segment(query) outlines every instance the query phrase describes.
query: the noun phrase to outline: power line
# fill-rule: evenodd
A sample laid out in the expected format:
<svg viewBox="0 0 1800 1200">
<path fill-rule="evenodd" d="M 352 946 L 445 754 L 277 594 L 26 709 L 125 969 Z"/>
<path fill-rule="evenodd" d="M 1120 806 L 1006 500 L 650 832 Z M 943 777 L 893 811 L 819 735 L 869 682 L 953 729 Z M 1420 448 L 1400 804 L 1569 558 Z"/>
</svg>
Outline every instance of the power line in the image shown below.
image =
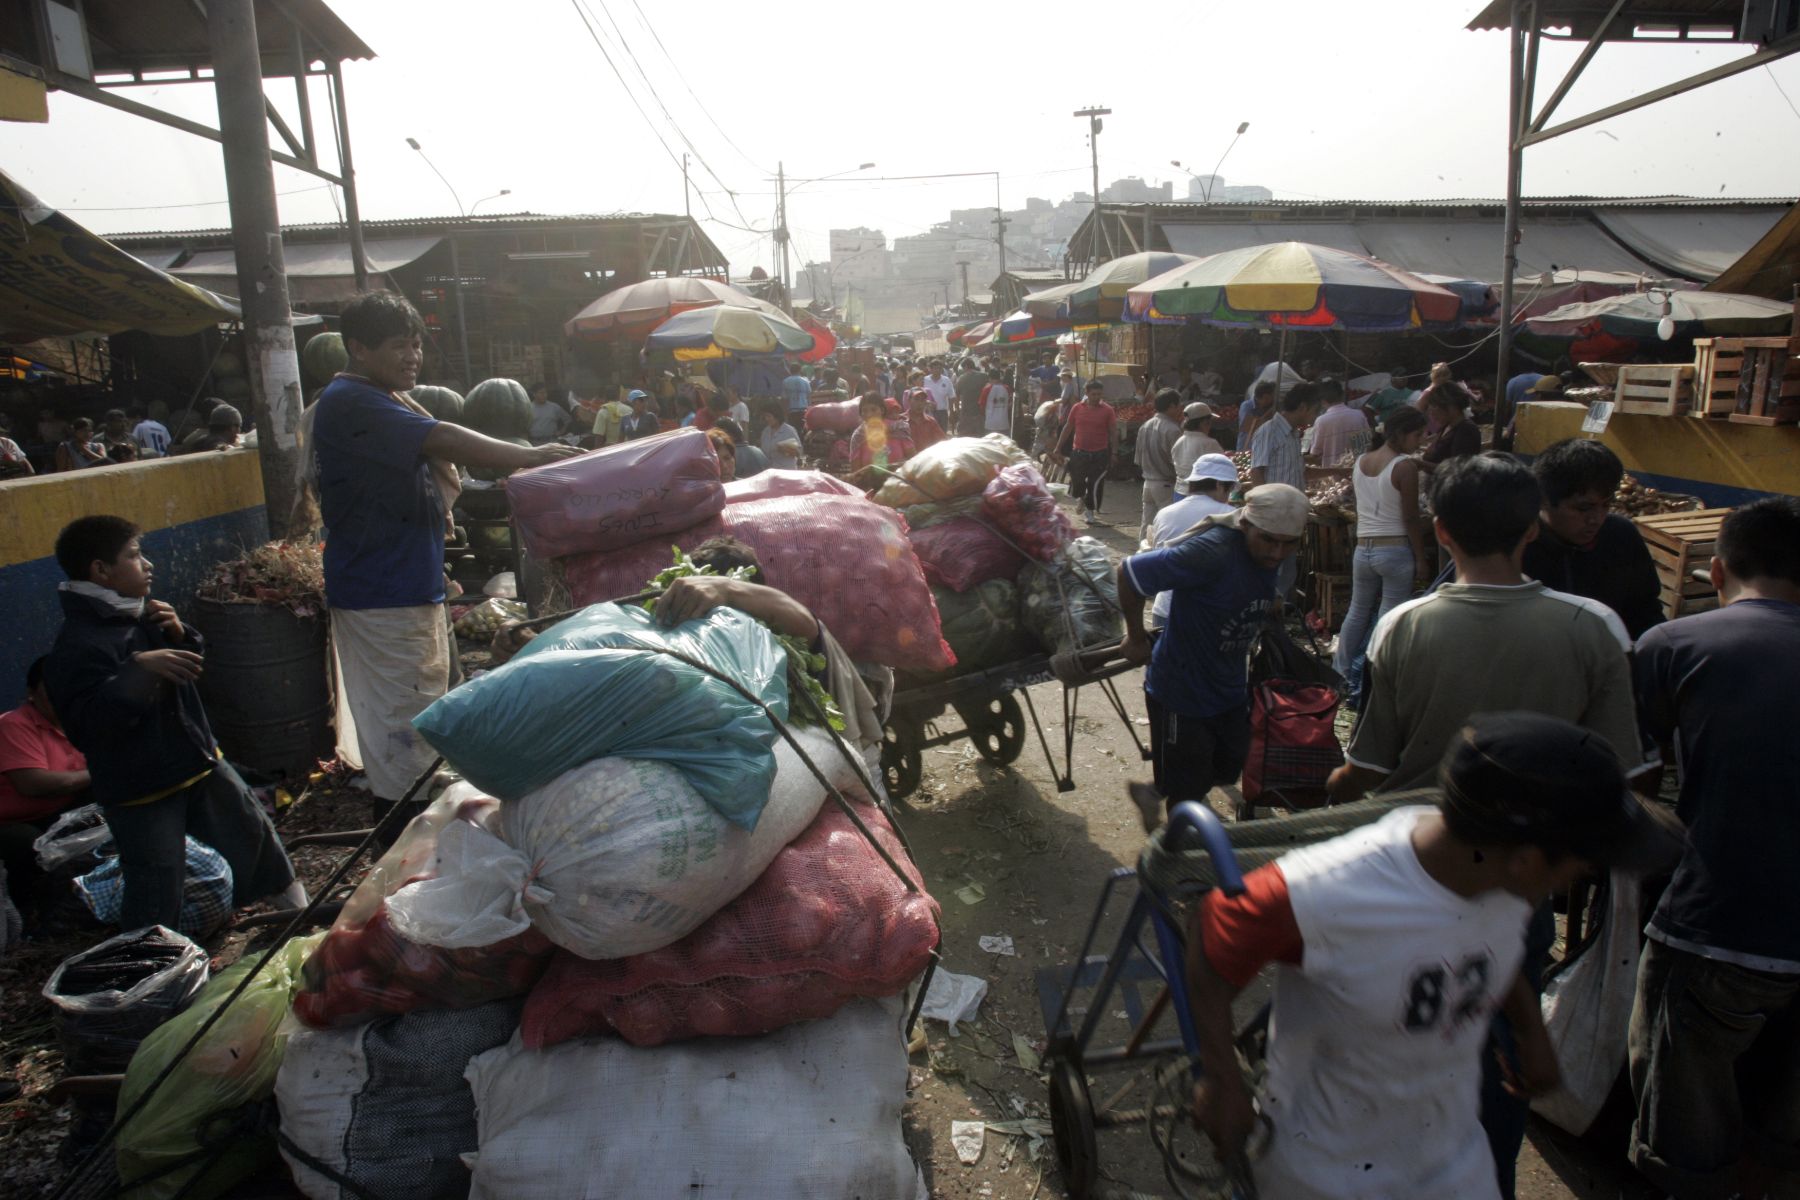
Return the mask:
<svg viewBox="0 0 1800 1200">
<path fill-rule="evenodd" d="M 650 33 L 658 48 L 673 69 L 675 74 L 702 113 L 729 146 L 747 163 L 764 174 L 769 173 L 769 169 L 758 164 L 734 141 L 712 115 L 685 77 L 678 63 L 663 44 L 655 28 L 636 0 L 632 0 L 633 7 L 636 11 L 642 24 Z"/>
<path fill-rule="evenodd" d="M 624 78 L 591 21 L 580 0 L 570 0 L 571 4 L 624 91 L 674 165 L 679 168 L 681 162 L 637 98 L 634 91 Z"/>
<path fill-rule="evenodd" d="M 686 133 L 658 92 L 653 81 L 632 49 L 619 24 L 604 0 L 598 0 L 600 10 L 605 16 L 618 42 L 672 129 L 710 176 L 725 190 L 740 221 L 744 222 L 744 228 L 749 228 L 748 219 L 737 202 L 736 194 L 711 166 L 694 142 Z M 713 215 L 709 206 L 704 205 L 709 216 Z"/>
<path fill-rule="evenodd" d="M 61 212 L 119 212 L 168 210 L 230 205 L 229 199 L 211 201 L 139 206 L 58 206 Z M 289 196 L 305 194 L 320 191 L 332 191 L 332 185 L 319 185 L 321 186 L 298 189 L 276 193 L 277 196 Z"/>
<path fill-rule="evenodd" d="M 1773 84 L 1796 117 L 1800 119 L 1800 108 L 1796 108 L 1794 101 L 1790 97 L 1769 65 L 1765 64 L 1765 68 Z"/>
</svg>

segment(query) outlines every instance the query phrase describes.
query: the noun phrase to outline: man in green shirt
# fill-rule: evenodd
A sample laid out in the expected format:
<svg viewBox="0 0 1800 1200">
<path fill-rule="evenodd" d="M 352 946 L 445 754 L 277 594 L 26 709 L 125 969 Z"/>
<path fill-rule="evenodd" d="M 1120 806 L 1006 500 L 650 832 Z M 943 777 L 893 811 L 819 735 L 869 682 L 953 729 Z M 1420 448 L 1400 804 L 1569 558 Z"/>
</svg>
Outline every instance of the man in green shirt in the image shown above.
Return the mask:
<svg viewBox="0 0 1800 1200">
<path fill-rule="evenodd" d="M 1374 424 L 1379 425 L 1389 412 L 1412 402 L 1417 393 L 1401 383 L 1405 368 L 1395 367 L 1390 372 L 1388 385 L 1369 396 L 1363 403 L 1363 408 L 1374 417 Z"/>
<path fill-rule="evenodd" d="M 1333 803 L 1349 803 L 1370 790 L 1386 792 L 1433 785 L 1444 752 L 1476 713 L 1526 711 L 1563 719 L 1586 729 L 1614 753 L 1635 788 L 1653 795 L 1659 764 L 1643 755 L 1635 714 L 1629 659 L 1631 641 L 1617 615 L 1597 600 L 1557 592 L 1524 577 L 1521 559 L 1539 529 L 1540 488 L 1531 470 L 1509 455 L 1494 452 L 1450 460 L 1438 469 L 1431 486 L 1436 536 L 1455 559 L 1455 580 L 1396 608 L 1379 624 L 1369 644 L 1365 679 L 1366 697 L 1346 757 L 1327 785 Z M 1500 1196 L 1511 1200 L 1526 1117 L 1524 1101 L 1507 1093 L 1491 1056 L 1485 1054 L 1481 1120 L 1495 1160 Z M 1537 989 L 1555 933 L 1549 906 L 1540 907 L 1527 934 L 1524 976 Z M 1497 1016 L 1490 1045 L 1496 1054 L 1510 1055 L 1511 1026 Z"/>
<path fill-rule="evenodd" d="M 1347 803 L 1370 790 L 1391 791 L 1431 785 L 1446 748 L 1473 713 L 1485 711 L 1536 711 L 1575 722 L 1603 737 L 1619 756 L 1627 777 L 1651 771 L 1641 752 L 1633 705 L 1629 663 L 1630 640 L 1616 614 L 1598 601 L 1554 591 L 1524 577 L 1520 564 L 1526 547 L 1537 535 L 1540 492 L 1531 470 L 1509 456 L 1489 453 L 1444 465 L 1432 487 L 1436 535 L 1456 561 L 1455 581 L 1394 609 L 1376 630 L 1368 648 L 1369 695 L 1347 749 L 1348 763 L 1332 777 L 1333 801 Z"/>
</svg>

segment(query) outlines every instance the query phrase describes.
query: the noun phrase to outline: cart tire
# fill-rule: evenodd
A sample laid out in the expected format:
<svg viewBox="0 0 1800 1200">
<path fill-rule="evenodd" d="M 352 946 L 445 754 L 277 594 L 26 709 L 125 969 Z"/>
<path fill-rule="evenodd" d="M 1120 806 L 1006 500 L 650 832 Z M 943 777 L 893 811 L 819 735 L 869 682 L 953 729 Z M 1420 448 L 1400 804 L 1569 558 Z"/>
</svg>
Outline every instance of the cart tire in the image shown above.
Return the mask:
<svg viewBox="0 0 1800 1200">
<path fill-rule="evenodd" d="M 922 752 L 923 728 L 918 723 L 896 715 L 885 728 L 881 757 L 883 783 L 890 798 L 898 801 L 914 792 L 922 782 L 923 768 Z"/>
<path fill-rule="evenodd" d="M 1066 1059 L 1058 1059 L 1050 1065 L 1049 1105 L 1054 1144 L 1070 1200 L 1084 1200 L 1093 1195 L 1098 1178 L 1098 1150 L 1094 1119 L 1087 1082 L 1080 1066 Z"/>
<path fill-rule="evenodd" d="M 1009 765 L 1018 759 L 1026 744 L 1025 716 L 1016 698 L 1008 693 L 990 698 L 977 707 L 973 703 L 954 706 L 968 728 L 971 741 L 983 758 L 999 766 Z"/>
</svg>

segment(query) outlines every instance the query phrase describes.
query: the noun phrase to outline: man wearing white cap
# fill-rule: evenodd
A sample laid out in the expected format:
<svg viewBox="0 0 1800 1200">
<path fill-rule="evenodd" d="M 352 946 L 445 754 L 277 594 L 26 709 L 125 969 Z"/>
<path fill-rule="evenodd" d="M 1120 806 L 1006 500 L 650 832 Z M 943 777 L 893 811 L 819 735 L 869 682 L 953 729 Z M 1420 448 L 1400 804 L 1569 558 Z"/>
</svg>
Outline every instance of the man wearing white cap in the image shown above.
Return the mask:
<svg viewBox="0 0 1800 1200">
<path fill-rule="evenodd" d="M 1207 518 L 1224 515 L 1234 511 L 1227 498 L 1237 481 L 1236 466 L 1224 454 L 1208 454 L 1192 463 L 1181 485 L 1186 493 L 1159 512 L 1141 548 L 1147 550 L 1172 545 Z M 1159 632 L 1167 624 L 1171 593 L 1164 591 L 1155 596 L 1147 626 L 1152 633 Z"/>
<path fill-rule="evenodd" d="M 1175 478 L 1179 481 L 1189 479 L 1193 465 L 1203 455 L 1223 455 L 1225 449 L 1212 435 L 1215 414 L 1207 403 L 1196 401 L 1186 405 L 1183 411 L 1182 432 L 1172 448 L 1171 455 L 1175 469 Z"/>
<path fill-rule="evenodd" d="M 1127 631 L 1121 652 L 1130 662 L 1149 662 L 1145 686 L 1156 788 L 1170 805 L 1190 799 L 1202 802 L 1213 787 L 1232 784 L 1240 775 L 1249 750 L 1248 651 L 1254 635 L 1274 606 L 1275 572 L 1297 551 L 1309 508 L 1304 493 L 1286 484 L 1267 484 L 1249 491 L 1244 508 L 1206 517 L 1170 545 L 1131 556 L 1118 569 L 1118 589 Z M 1145 597 L 1171 592 L 1167 625 L 1152 647 L 1142 619 Z"/>
</svg>

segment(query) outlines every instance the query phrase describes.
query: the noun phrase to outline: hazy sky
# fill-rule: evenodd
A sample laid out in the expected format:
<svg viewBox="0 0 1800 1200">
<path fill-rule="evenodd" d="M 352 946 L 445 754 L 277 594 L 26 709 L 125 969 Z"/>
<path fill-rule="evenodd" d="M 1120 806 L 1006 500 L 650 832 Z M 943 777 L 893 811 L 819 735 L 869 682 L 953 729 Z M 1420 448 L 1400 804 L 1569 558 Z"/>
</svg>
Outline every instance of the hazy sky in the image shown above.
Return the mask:
<svg viewBox="0 0 1800 1200">
<path fill-rule="evenodd" d="M 451 194 L 403 140 L 415 136 L 467 205 L 510 187 L 479 212 L 592 213 L 683 210 L 679 156 L 691 140 L 698 215 L 739 273 L 771 259 L 768 236 L 729 226 L 769 227 L 776 161 L 801 179 L 877 162 L 873 176 L 999 170 L 1005 205 L 1088 189 L 1085 123 L 1069 114 L 1091 103 L 1113 108 L 1100 141 L 1101 181 L 1131 174 L 1186 183 L 1169 159 L 1208 173 L 1241 120 L 1252 122 L 1220 173 L 1297 200 L 1499 197 L 1504 181 L 1505 39 L 1465 31 L 1480 0 L 1286 0 L 1262 5 L 1149 1 L 1108 7 L 1068 3 L 831 5 L 711 0 L 519 0 L 329 0 L 379 56 L 346 69 L 353 144 L 365 218 L 455 213 Z M 1526 194 L 1800 196 L 1800 55 L 1528 151 Z M 48 126 L 0 124 L 0 164 L 29 188 L 101 232 L 220 226 L 228 213 L 217 145 L 57 94 Z M 993 179 L 806 184 L 789 198 L 798 261 L 825 256 L 828 228 L 863 224 L 894 236 L 922 231 L 952 208 L 993 204 Z M 1742 46 L 1609 46 L 1561 108 L 1569 116 L 1745 53 Z M 322 181 L 277 166 L 284 222 L 337 219 Z M 132 97 L 211 123 L 216 118 L 210 85 L 133 89 Z M 1546 95 L 1578 47 L 1546 42 L 1540 96 Z M 631 86 L 622 87 L 581 20 L 586 10 Z M 293 113 L 291 88 L 270 82 L 279 104 Z"/>
</svg>

